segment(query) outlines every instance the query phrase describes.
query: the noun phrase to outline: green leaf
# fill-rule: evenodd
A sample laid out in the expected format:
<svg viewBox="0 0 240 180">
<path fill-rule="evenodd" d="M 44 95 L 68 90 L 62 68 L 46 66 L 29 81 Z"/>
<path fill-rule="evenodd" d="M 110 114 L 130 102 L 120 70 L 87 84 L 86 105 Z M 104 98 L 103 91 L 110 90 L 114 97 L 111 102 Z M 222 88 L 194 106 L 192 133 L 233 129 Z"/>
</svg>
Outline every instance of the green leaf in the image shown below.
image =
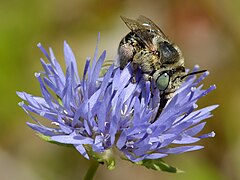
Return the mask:
<svg viewBox="0 0 240 180">
<path fill-rule="evenodd" d="M 144 166 L 149 169 L 160 171 L 164 171 L 172 173 L 182 173 L 185 171 L 179 170 L 179 169 L 169 165 L 166 163 L 161 159 L 151 160 L 153 159 L 147 159 L 136 163 L 134 164 L 138 164 Z"/>
</svg>

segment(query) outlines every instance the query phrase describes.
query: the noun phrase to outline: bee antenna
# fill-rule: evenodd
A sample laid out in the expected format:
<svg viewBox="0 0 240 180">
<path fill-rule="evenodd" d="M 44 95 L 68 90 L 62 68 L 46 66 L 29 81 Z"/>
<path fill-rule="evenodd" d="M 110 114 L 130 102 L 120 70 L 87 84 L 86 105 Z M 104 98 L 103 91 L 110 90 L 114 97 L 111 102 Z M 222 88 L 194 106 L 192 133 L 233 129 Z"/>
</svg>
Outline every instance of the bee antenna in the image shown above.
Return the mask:
<svg viewBox="0 0 240 180">
<path fill-rule="evenodd" d="M 199 70 L 201 71 L 192 72 L 185 75 L 180 78 L 183 79 L 191 75 L 193 75 L 203 73 L 207 71 L 208 70 Z"/>
</svg>

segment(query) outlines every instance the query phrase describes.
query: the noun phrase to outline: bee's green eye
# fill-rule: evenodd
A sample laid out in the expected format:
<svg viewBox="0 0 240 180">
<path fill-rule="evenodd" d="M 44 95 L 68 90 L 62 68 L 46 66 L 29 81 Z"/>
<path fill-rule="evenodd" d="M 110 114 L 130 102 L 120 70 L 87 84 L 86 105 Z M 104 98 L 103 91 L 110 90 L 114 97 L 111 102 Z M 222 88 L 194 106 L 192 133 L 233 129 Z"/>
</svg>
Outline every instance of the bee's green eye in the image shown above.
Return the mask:
<svg viewBox="0 0 240 180">
<path fill-rule="evenodd" d="M 158 77 L 156 83 L 157 87 L 160 91 L 164 91 L 168 86 L 170 78 L 168 74 L 166 73 L 164 73 Z"/>
</svg>

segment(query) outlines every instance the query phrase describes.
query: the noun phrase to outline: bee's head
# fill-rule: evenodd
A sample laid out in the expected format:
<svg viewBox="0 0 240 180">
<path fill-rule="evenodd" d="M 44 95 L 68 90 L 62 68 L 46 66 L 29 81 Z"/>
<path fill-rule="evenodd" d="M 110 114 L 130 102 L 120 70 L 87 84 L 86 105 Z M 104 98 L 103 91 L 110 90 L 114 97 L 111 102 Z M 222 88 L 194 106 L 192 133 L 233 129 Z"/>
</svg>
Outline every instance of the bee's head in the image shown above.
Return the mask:
<svg viewBox="0 0 240 180">
<path fill-rule="evenodd" d="M 191 75 L 193 75 L 205 72 L 207 70 L 204 70 L 193 72 L 186 74 L 185 69 L 183 66 L 179 66 L 179 67 L 168 70 L 159 71 L 155 73 L 154 73 L 153 77 L 155 81 L 156 85 L 157 88 L 161 91 L 167 93 L 172 93 L 176 91 L 181 85 L 185 78 Z"/>
<path fill-rule="evenodd" d="M 164 71 L 157 73 L 159 74 L 155 74 L 155 80 L 156 86 L 159 90 L 159 91 L 167 93 L 175 92 L 180 86 L 182 84 L 183 80 L 181 77 L 186 75 L 185 70 L 186 69 L 182 66 L 178 67 L 180 68 L 173 68 L 169 70 L 162 70 Z"/>
</svg>

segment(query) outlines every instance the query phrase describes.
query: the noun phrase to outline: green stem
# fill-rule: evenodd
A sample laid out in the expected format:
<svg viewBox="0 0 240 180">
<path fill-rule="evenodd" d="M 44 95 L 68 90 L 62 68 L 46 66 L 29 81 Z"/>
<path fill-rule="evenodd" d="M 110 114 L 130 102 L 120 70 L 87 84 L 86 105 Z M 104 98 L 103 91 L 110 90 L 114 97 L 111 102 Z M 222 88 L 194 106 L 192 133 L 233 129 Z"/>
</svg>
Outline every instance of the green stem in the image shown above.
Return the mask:
<svg viewBox="0 0 240 180">
<path fill-rule="evenodd" d="M 93 180 L 94 177 L 99 166 L 99 162 L 95 161 L 92 161 L 92 162 L 84 178 L 84 180 Z"/>
</svg>

